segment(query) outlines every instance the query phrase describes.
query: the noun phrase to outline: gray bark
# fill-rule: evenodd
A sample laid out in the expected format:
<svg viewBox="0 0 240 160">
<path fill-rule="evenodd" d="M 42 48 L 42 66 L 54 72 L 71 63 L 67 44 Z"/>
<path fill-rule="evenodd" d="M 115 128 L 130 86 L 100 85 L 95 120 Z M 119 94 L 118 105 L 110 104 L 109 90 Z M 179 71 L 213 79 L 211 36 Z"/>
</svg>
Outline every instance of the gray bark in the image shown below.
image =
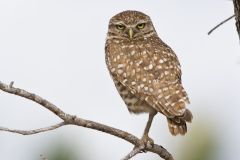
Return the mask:
<svg viewBox="0 0 240 160">
<path fill-rule="evenodd" d="M 236 25 L 237 31 L 240 39 L 240 0 L 233 0 L 234 8 L 235 15 Z"/>
</svg>

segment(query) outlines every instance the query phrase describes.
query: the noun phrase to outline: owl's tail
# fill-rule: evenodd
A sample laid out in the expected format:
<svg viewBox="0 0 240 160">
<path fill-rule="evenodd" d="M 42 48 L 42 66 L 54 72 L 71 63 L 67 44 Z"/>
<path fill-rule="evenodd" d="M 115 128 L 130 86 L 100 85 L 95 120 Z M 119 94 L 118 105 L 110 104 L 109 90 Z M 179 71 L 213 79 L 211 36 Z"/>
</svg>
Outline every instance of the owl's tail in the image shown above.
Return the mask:
<svg viewBox="0 0 240 160">
<path fill-rule="evenodd" d="M 169 129 L 172 135 L 174 135 L 174 136 L 179 134 L 184 135 L 187 131 L 187 127 L 186 122 L 191 122 L 193 117 L 191 111 L 187 109 L 186 110 L 183 116 L 179 117 L 169 118 L 167 118 L 168 124 Z"/>
</svg>

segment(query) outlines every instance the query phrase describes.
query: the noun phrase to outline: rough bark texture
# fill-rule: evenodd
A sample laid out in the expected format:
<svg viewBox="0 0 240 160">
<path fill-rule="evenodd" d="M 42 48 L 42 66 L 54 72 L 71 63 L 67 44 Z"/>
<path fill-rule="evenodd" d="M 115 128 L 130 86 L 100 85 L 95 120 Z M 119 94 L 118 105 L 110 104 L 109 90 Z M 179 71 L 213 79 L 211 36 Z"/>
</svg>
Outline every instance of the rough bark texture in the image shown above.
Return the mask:
<svg viewBox="0 0 240 160">
<path fill-rule="evenodd" d="M 234 9 L 236 22 L 236 26 L 239 37 L 240 39 L 240 0 L 233 0 L 234 5 Z"/>
<path fill-rule="evenodd" d="M 115 128 L 96 122 L 80 118 L 74 115 L 67 114 L 55 105 L 47 100 L 35 94 L 22 89 L 13 87 L 13 82 L 10 83 L 10 85 L 5 84 L 0 81 L 0 91 L 6 92 L 10 94 L 14 94 L 14 95 L 23 97 L 36 103 L 47 109 L 58 117 L 63 121 L 59 123 L 48 127 L 32 130 L 27 131 L 25 130 L 21 130 L 11 129 L 4 127 L 0 127 L 0 131 L 4 131 L 9 132 L 25 135 L 30 135 L 48 131 L 56 129 L 60 127 L 68 125 L 72 125 L 79 126 L 96 130 L 101 131 L 114 136 L 122 139 L 129 142 L 136 146 L 138 146 L 143 147 L 145 151 L 147 151 L 158 154 L 160 157 L 166 160 L 174 160 L 171 154 L 163 147 L 159 145 L 155 144 L 152 146 L 140 146 L 141 145 L 140 140 L 135 136 L 125 131 Z M 129 157 L 124 159 L 129 159 L 139 153 L 140 153 L 139 150 L 134 150 L 129 154 L 131 155 L 126 157 Z"/>
</svg>

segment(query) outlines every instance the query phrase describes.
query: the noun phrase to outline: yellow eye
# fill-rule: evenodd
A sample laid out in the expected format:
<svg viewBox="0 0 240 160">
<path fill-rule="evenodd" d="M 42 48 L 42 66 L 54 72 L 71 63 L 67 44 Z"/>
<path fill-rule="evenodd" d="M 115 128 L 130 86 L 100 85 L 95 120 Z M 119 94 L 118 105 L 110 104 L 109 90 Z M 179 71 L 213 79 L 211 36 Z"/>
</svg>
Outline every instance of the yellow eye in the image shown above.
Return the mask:
<svg viewBox="0 0 240 160">
<path fill-rule="evenodd" d="M 117 24 L 119 25 L 116 25 L 116 28 L 119 30 L 124 30 L 125 28 L 125 26 L 121 24 Z"/>
<path fill-rule="evenodd" d="M 141 23 L 137 25 L 138 30 L 139 29 L 143 29 L 145 27 L 145 23 Z"/>
</svg>

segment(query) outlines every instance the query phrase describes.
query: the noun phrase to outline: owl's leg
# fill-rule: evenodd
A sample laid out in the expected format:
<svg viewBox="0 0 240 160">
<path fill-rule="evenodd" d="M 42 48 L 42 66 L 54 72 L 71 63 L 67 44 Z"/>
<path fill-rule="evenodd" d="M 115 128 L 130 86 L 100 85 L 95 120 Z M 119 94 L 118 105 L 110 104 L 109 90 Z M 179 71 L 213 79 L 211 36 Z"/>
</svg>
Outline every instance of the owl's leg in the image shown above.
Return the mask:
<svg viewBox="0 0 240 160">
<path fill-rule="evenodd" d="M 144 130 L 143 137 L 142 135 L 141 141 L 144 142 L 144 143 L 146 146 L 149 141 L 151 145 L 153 145 L 154 143 L 154 141 L 150 138 L 149 138 L 148 134 L 152 123 L 153 119 L 156 114 L 156 112 L 151 112 L 150 114 L 149 112 L 149 116 L 145 129 Z"/>
<path fill-rule="evenodd" d="M 154 112 L 150 112 L 149 115 L 149 117 L 145 128 L 144 131 L 143 135 L 141 139 L 140 146 L 142 145 L 146 146 L 149 145 L 153 146 L 154 144 L 154 142 L 148 135 L 153 119 L 157 112 L 155 110 Z"/>
</svg>

